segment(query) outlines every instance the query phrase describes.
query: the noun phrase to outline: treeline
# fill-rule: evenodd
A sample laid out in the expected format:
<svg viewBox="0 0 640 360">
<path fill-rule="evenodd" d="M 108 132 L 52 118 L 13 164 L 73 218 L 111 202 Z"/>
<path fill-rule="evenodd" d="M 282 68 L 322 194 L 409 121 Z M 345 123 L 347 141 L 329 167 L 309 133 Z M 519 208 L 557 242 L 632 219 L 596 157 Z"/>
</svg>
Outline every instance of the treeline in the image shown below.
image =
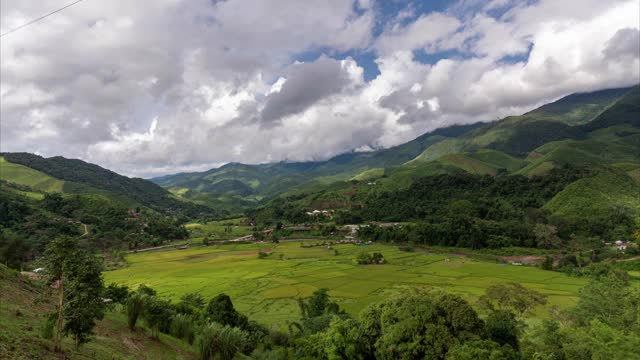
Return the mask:
<svg viewBox="0 0 640 360">
<path fill-rule="evenodd" d="M 123 305 L 133 331 L 139 318 L 144 320 L 154 337 L 163 332 L 197 345 L 201 359 L 234 359 L 240 354 L 253 359 L 438 359 L 458 360 L 469 359 L 491 360 L 605 358 L 620 359 L 635 358 L 640 342 L 640 290 L 630 284 L 626 272 L 616 270 L 607 265 L 598 264 L 588 267 L 584 273 L 591 280 L 581 291 L 575 307 L 562 311 L 553 307 L 551 319 L 530 327 L 527 320 L 539 306 L 547 303 L 546 297 L 517 283 L 510 283 L 491 286 L 473 305 L 460 296 L 440 291 L 416 289 L 368 306 L 355 318 L 343 311 L 324 288 L 315 291 L 311 297 L 297 299 L 301 320 L 289 323 L 288 330 L 268 328 L 250 320 L 235 309 L 229 297 L 224 293 L 207 300 L 197 293 L 185 294 L 177 304 L 158 298 L 154 290 L 144 286 L 134 290 L 114 285 L 109 286 L 104 295 Z"/>
<path fill-rule="evenodd" d="M 354 318 L 342 310 L 325 289 L 316 290 L 311 297 L 298 299 L 300 320 L 289 323 L 288 329 L 268 328 L 249 319 L 235 309 L 229 296 L 222 293 L 208 300 L 198 293 L 185 294 L 177 303 L 158 297 L 155 289 L 142 285 L 135 289 L 114 284 L 104 287 L 101 275 L 102 266 L 100 259 L 80 247 L 75 239 L 61 236 L 48 244 L 41 264 L 44 268 L 45 289 L 53 293 L 57 308 L 44 321 L 40 336 L 54 341 L 56 351 L 62 351 L 61 338 L 70 335 L 78 346 L 91 340 L 96 321 L 102 319 L 106 311 L 124 311 L 130 331 L 138 331 L 141 320 L 148 326 L 152 338 L 159 339 L 160 333 L 165 333 L 197 346 L 201 359 L 231 360 L 242 354 L 254 359 L 408 359 L 486 360 L 551 359 L 636 359 L 640 341 L 640 289 L 630 284 L 628 273 L 604 264 L 593 264 L 584 269 L 583 275 L 590 280 L 580 292 L 575 306 L 567 310 L 551 309 L 551 319 L 529 327 L 527 321 L 547 300 L 544 295 L 516 283 L 492 285 L 473 305 L 458 295 L 435 290 L 415 289 L 367 306 Z"/>
<path fill-rule="evenodd" d="M 386 192 L 375 192 L 365 197 L 362 206 L 339 210 L 333 214 L 333 221 L 337 224 L 367 224 L 373 222 L 413 222 L 415 226 L 385 228 L 367 227 L 361 229 L 359 236 L 366 240 L 380 240 L 388 242 L 414 242 L 419 244 L 479 248 L 494 248 L 514 246 L 549 248 L 563 247 L 575 237 L 591 242 L 595 238 L 608 241 L 629 239 L 635 227 L 634 213 L 630 209 L 619 207 L 582 217 L 565 217 L 552 214 L 543 208 L 544 204 L 570 184 L 582 178 L 593 175 L 593 170 L 569 167 L 553 168 L 546 175 L 529 177 L 516 175 L 486 176 L 463 173 L 430 176 L 417 179 L 408 189 Z M 259 224 L 269 224 L 279 221 L 298 223 L 315 221 L 305 214 L 306 210 L 285 201 L 276 201 L 270 206 L 248 214 Z"/>
<path fill-rule="evenodd" d="M 241 354 L 257 359 L 487 359 L 517 359 L 634 358 L 640 345 L 640 289 L 630 284 L 627 273 L 603 264 L 590 265 L 582 273 L 591 280 L 580 292 L 576 306 L 566 311 L 552 310 L 552 318 L 528 329 L 526 319 L 533 314 L 537 306 L 547 303 L 546 297 L 517 283 L 500 284 L 489 287 L 475 305 L 481 312 L 460 296 L 440 291 L 416 290 L 369 305 L 355 318 L 348 315 L 330 298 L 326 289 L 318 289 L 311 297 L 298 299 L 301 320 L 290 323 L 287 330 L 269 329 L 249 319 L 235 309 L 228 295 L 220 294 L 208 300 L 198 293 L 185 294 L 176 304 L 159 297 L 154 289 L 143 285 L 134 290 L 113 284 L 105 288 L 102 281 L 100 260 L 78 246 L 78 241 L 69 237 L 60 237 L 48 243 L 42 262 L 47 288 L 54 293 L 58 308 L 47 317 L 42 327 L 41 336 L 54 341 L 56 351 L 61 351 L 61 336 L 73 336 L 76 346 L 90 341 L 97 320 L 101 319 L 106 311 L 120 309 L 127 314 L 127 325 L 131 331 L 138 331 L 139 321 L 145 321 L 152 338 L 158 339 L 161 332 L 197 345 L 201 359 L 230 360 Z"/>
<path fill-rule="evenodd" d="M 107 191 L 127 197 L 139 204 L 157 211 L 172 214 L 180 214 L 191 217 L 206 216 L 218 217 L 225 214 L 205 206 L 181 201 L 171 198 L 169 193 L 164 189 L 150 181 L 139 178 L 129 178 L 95 165 L 76 159 L 69 159 L 59 156 L 47 158 L 28 153 L 0 153 L 9 162 L 22 165 L 40 171 L 53 177 L 71 182 L 73 182 L 64 186 L 73 186 L 73 183 L 81 184 L 90 186 L 94 188 Z"/>
<path fill-rule="evenodd" d="M 117 203 L 99 196 L 83 195 L 73 195 L 65 196 L 56 193 L 46 194 L 42 200 L 28 199 L 21 195 L 0 188 L 0 261 L 10 267 L 19 268 L 24 264 L 34 260 L 42 254 L 47 244 L 53 239 L 60 236 L 70 236 L 78 238 L 83 246 L 93 251 L 102 251 L 108 249 L 134 249 L 139 247 L 156 246 L 166 240 L 185 239 L 189 234 L 183 224 L 184 220 L 178 217 L 165 215 L 146 209 L 129 209 Z"/>
</svg>

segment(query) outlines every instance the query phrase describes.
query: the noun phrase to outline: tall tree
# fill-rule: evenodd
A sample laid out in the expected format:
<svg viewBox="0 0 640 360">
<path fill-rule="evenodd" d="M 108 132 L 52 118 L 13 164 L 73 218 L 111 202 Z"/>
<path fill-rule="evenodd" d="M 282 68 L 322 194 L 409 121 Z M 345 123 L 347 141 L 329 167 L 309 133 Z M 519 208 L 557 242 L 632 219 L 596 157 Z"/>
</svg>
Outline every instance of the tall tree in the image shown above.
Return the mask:
<svg viewBox="0 0 640 360">
<path fill-rule="evenodd" d="M 542 305 L 546 304 L 546 296 L 534 290 L 528 289 L 520 284 L 513 282 L 512 283 L 495 285 L 489 287 L 484 295 L 480 297 L 479 302 L 480 306 L 490 311 L 508 311 L 514 313 L 517 317 L 520 320 L 530 313 L 533 308 L 538 305 Z"/>
<path fill-rule="evenodd" d="M 69 259 L 66 269 L 67 274 L 67 283 L 65 287 L 66 293 L 66 302 L 64 308 L 64 318 L 65 322 L 63 330 L 65 335 L 72 335 L 75 341 L 76 347 L 83 343 L 87 342 L 89 337 L 93 332 L 95 325 L 95 319 L 103 319 L 105 306 L 101 296 L 104 290 L 104 286 L 102 276 L 102 264 L 94 255 L 81 251 L 76 253 L 72 259 Z"/>
<path fill-rule="evenodd" d="M 103 317 L 103 305 L 101 297 L 104 287 L 101 275 L 102 266 L 96 257 L 81 250 L 77 246 L 77 241 L 69 237 L 59 237 L 50 242 L 47 246 L 44 255 L 44 265 L 47 277 L 47 282 L 57 288 L 58 305 L 54 345 L 54 351 L 61 351 L 61 341 L 63 333 L 73 335 L 77 345 L 86 342 L 95 324 L 94 320 Z"/>
</svg>

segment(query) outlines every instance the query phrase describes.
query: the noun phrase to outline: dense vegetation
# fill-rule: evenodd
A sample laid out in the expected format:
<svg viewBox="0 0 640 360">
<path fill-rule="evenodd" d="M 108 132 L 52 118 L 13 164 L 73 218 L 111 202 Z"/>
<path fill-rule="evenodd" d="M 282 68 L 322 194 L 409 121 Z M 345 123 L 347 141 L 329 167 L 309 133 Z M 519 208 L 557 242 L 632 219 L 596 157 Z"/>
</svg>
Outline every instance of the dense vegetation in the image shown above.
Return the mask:
<svg viewBox="0 0 640 360">
<path fill-rule="evenodd" d="M 597 359 L 601 358 L 624 359 L 636 358 L 640 335 L 640 291 L 629 282 L 627 273 L 604 265 L 591 265 L 583 272 L 590 280 L 582 290 L 575 306 L 566 310 L 552 310 L 552 319 L 531 325 L 527 320 L 537 306 L 546 303 L 546 297 L 517 283 L 494 285 L 474 304 L 457 295 L 436 290 L 416 289 L 400 296 L 393 296 L 365 307 L 357 317 L 351 317 L 332 300 L 325 289 L 316 290 L 310 297 L 298 299 L 300 318 L 286 329 L 267 328 L 251 320 L 236 310 L 229 295 L 221 294 L 208 299 L 197 293 L 187 293 L 174 303 L 159 297 L 154 289 L 143 285 L 133 289 L 113 284 L 103 287 L 99 276 L 91 276 L 94 266 L 74 266 L 93 261 L 62 238 L 53 242 L 48 251 L 54 254 L 51 269 L 65 269 L 66 282 L 72 287 L 60 313 L 60 333 L 74 336 L 77 346 L 90 340 L 94 321 L 102 317 L 104 311 L 123 311 L 128 320 L 129 331 L 137 333 L 142 321 L 150 330 L 149 336 L 157 340 L 163 332 L 197 347 L 201 359 L 232 359 L 241 354 L 254 359 L 539 359 Z M 95 298 L 97 294 L 109 299 L 113 305 L 74 301 L 74 297 Z M 56 322 L 44 318 L 42 337 L 53 337 Z M 61 279 L 63 272 L 51 272 L 51 279 Z M 62 294 L 62 286 L 55 290 Z"/>
<path fill-rule="evenodd" d="M 179 218 L 140 208 L 130 209 L 103 197 L 79 195 L 63 196 L 57 193 L 45 194 L 41 200 L 29 199 L 0 187 L 0 262 L 19 269 L 23 264 L 34 260 L 42 254 L 49 241 L 59 236 L 74 236 L 87 248 L 97 251 L 128 249 L 161 244 L 165 240 L 185 239 L 188 234 Z"/>
<path fill-rule="evenodd" d="M 207 207 L 173 199 L 167 191 L 149 181 L 138 178 L 129 178 L 98 166 L 76 159 L 68 159 L 59 156 L 47 158 L 28 153 L 3 153 L 2 156 L 9 162 L 22 165 L 42 172 L 55 178 L 92 187 L 98 189 L 125 196 L 141 206 L 148 207 L 157 211 L 194 216 L 212 214 L 212 210 Z M 73 186 L 66 183 L 65 186 Z"/>
<path fill-rule="evenodd" d="M 519 175 L 485 176 L 462 173 L 424 177 L 419 179 L 406 189 L 386 192 L 372 192 L 363 199 L 361 205 L 338 211 L 333 218 L 337 225 L 344 224 L 379 222 L 411 222 L 416 225 L 394 226 L 362 226 L 359 231 L 359 237 L 366 240 L 432 245 L 480 248 L 496 248 L 513 246 L 551 248 L 566 247 L 574 238 L 599 248 L 606 242 L 621 240 L 630 240 L 635 227 L 636 209 L 616 206 L 576 216 L 564 216 L 552 213 L 544 207 L 550 200 L 569 185 L 580 179 L 593 177 L 593 170 L 567 167 L 553 169 L 544 175 L 527 178 Z M 317 219 L 305 214 L 305 209 L 292 205 L 290 201 L 280 201 L 250 214 L 256 223 L 268 225 L 281 221 L 292 223 L 311 222 Z"/>
<path fill-rule="evenodd" d="M 231 164 L 200 174 L 183 174 L 154 179 L 175 194 L 143 179 L 131 179 L 79 160 L 15 153 L 1 154 L 12 165 L 0 182 L 0 262 L 12 268 L 44 266 L 45 289 L 54 293 L 56 311 L 42 320 L 42 339 L 54 339 L 54 349 L 60 352 L 64 336 L 73 337 L 76 347 L 91 340 L 96 325 L 109 311 L 126 315 L 128 331 L 137 332 L 143 322 L 156 342 L 166 334 L 196 346 L 202 359 L 233 359 L 241 354 L 257 359 L 519 359 L 634 358 L 640 343 L 640 293 L 630 279 L 639 270 L 637 260 L 610 264 L 602 260 L 638 255 L 638 246 L 630 245 L 623 251 L 607 244 L 616 241 L 640 241 L 640 175 L 639 87 L 573 95 L 521 116 L 495 122 L 437 130 L 398 147 L 367 153 L 344 154 L 324 162 L 251 165 Z M 445 286 L 463 270 L 446 268 L 446 281 L 432 274 L 431 261 L 449 264 L 449 257 L 411 257 L 417 246 L 482 249 L 481 254 L 522 248 L 544 256 L 541 269 L 567 271 L 579 285 L 589 279 L 572 309 L 552 309 L 551 320 L 527 321 L 548 300 L 543 294 L 517 283 L 473 284 L 476 298 L 430 289 L 413 289 L 425 280 Z M 131 289 L 114 283 L 105 288 L 101 276 L 104 265 L 96 253 L 125 262 L 122 250 L 161 245 L 164 241 L 189 238 L 186 221 L 216 218 L 223 214 L 200 204 L 216 202 L 219 210 L 246 211 L 249 220 L 224 225 L 190 224 L 193 238 L 202 238 L 203 248 L 182 250 L 186 257 L 164 255 L 160 264 L 149 261 L 140 277 L 159 285 L 159 265 L 171 273 L 174 287 L 193 281 L 203 293 L 174 293 L 173 302 L 144 284 Z M 266 291 L 296 307 L 288 291 L 294 290 L 300 318 L 285 328 L 268 328 L 236 310 L 230 298 L 213 285 L 203 289 L 201 276 L 186 276 L 219 266 L 231 263 L 239 278 L 230 281 L 228 271 L 215 280 L 224 284 L 251 283 L 251 300 L 263 302 Z M 245 234 L 272 242 L 258 245 L 258 251 L 237 251 L 239 256 L 251 256 L 253 272 L 207 247 Z M 363 277 L 338 286 L 360 286 L 349 294 L 365 293 L 377 299 L 357 316 L 353 309 L 356 298 L 332 300 L 324 287 L 356 275 Z M 302 228 L 305 236 L 326 238 L 325 242 L 278 247 L 279 239 L 298 235 L 296 228 Z M 360 244 L 334 241 L 352 232 L 355 223 Z M 294 266 L 313 264 L 313 270 L 291 270 L 285 262 L 298 255 Z M 405 287 L 401 297 L 386 287 L 393 281 Z M 266 289 L 263 283 L 275 279 L 285 285 Z M 309 261 L 311 254 L 323 253 L 324 261 Z M 247 311 L 247 302 L 240 302 L 240 308 Z"/>
</svg>

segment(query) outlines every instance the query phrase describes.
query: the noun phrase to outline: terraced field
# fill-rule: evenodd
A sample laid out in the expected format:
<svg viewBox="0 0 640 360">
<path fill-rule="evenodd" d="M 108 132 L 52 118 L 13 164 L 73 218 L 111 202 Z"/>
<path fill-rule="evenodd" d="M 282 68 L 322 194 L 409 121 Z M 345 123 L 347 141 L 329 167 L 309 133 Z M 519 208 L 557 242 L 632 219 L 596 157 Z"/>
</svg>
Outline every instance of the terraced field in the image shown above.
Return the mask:
<svg viewBox="0 0 640 360">
<path fill-rule="evenodd" d="M 376 244 L 368 246 L 339 245 L 331 249 L 324 247 L 302 248 L 299 240 L 277 244 L 243 244 L 203 247 L 163 252 L 132 254 L 128 256 L 129 267 L 105 273 L 105 281 L 126 284 L 133 287 L 144 283 L 157 290 L 160 295 L 175 301 L 188 292 L 199 292 L 208 298 L 224 292 L 230 295 L 237 308 L 251 318 L 265 324 L 281 326 L 300 317 L 295 298 L 308 296 L 317 288 L 328 288 L 332 297 L 336 298 L 342 308 L 355 316 L 367 304 L 380 300 L 390 294 L 403 292 L 419 286 L 436 287 L 460 294 L 473 302 L 491 284 L 515 281 L 549 295 L 547 308 L 538 309 L 538 315 L 545 317 L 550 306 L 555 305 L 562 307 L 570 306 L 575 302 L 578 289 L 584 284 L 584 280 L 567 276 L 563 274 L 534 268 L 477 261 L 462 256 L 434 254 L 423 252 L 404 252 L 393 246 Z M 356 265 L 352 260 L 363 251 L 383 253 L 388 263 L 383 265 Z M 257 255 L 259 250 L 271 252 L 267 258 L 259 260 Z"/>
<path fill-rule="evenodd" d="M 57 179 L 46 174 L 22 165 L 11 163 L 5 160 L 4 157 L 0 157 L 0 179 L 5 180 L 22 185 L 28 186 L 38 190 L 49 192 L 62 192 L 65 181 Z"/>
</svg>

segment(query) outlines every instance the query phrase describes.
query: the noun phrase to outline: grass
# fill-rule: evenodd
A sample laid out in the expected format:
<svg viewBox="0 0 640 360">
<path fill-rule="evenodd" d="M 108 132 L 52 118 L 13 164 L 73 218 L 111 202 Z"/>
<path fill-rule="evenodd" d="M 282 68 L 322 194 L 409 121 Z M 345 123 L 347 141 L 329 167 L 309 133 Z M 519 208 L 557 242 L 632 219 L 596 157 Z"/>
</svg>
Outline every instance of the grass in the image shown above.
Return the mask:
<svg viewBox="0 0 640 360">
<path fill-rule="evenodd" d="M 577 290 L 586 282 L 582 279 L 572 278 L 560 273 L 540 270 L 536 268 L 513 266 L 470 259 L 463 255 L 434 254 L 418 251 L 411 253 L 400 251 L 396 246 L 377 244 L 368 246 L 338 245 L 331 249 L 324 247 L 302 248 L 300 240 L 277 244 L 245 244 L 191 248 L 186 250 L 133 254 L 128 256 L 129 267 L 104 273 L 106 282 L 116 282 L 134 287 L 140 284 L 146 284 L 156 289 L 160 295 L 175 301 L 188 292 L 201 292 L 207 299 L 223 292 L 231 296 L 236 307 L 251 318 L 268 325 L 283 326 L 289 321 L 298 320 L 300 315 L 295 298 L 309 296 L 315 289 L 328 288 L 331 296 L 352 315 L 356 315 L 368 304 L 416 286 L 442 288 L 473 301 L 493 284 L 516 281 L 549 296 L 549 305 L 570 306 L 575 303 Z M 356 265 L 353 260 L 362 251 L 383 253 L 388 263 L 384 265 Z M 257 251 L 275 247 L 266 259 L 257 259 Z M 542 307 L 538 314 L 544 318 L 548 312 Z"/>
<path fill-rule="evenodd" d="M 107 360 L 142 359 L 185 360 L 197 358 L 195 348 L 180 340 L 160 333 L 160 340 L 152 340 L 149 331 L 141 321 L 135 332 L 128 331 L 126 316 L 118 311 L 108 311 L 103 320 L 98 321 L 93 339 L 76 350 L 71 338 L 64 338 L 62 345 L 64 353 L 58 354 L 53 351 L 53 341 L 40 337 L 40 330 L 48 314 L 54 311 L 53 299 L 42 293 L 40 289 L 18 275 L 0 264 L 0 358 L 21 360 L 34 359 L 88 359 Z"/>
<path fill-rule="evenodd" d="M 0 179 L 14 183 L 28 186 L 34 189 L 49 192 L 62 192 L 65 181 L 54 178 L 44 173 L 22 165 L 11 163 L 5 160 L 4 157 L 0 157 Z"/>
<path fill-rule="evenodd" d="M 374 168 L 362 172 L 352 178 L 352 180 L 363 181 L 378 178 L 384 175 L 384 169 L 382 168 Z"/>
<path fill-rule="evenodd" d="M 472 158 L 464 154 L 451 154 L 441 157 L 438 161 L 442 164 L 459 168 L 469 173 L 483 175 L 495 175 L 497 172 L 497 168 L 480 160 Z"/>
</svg>

